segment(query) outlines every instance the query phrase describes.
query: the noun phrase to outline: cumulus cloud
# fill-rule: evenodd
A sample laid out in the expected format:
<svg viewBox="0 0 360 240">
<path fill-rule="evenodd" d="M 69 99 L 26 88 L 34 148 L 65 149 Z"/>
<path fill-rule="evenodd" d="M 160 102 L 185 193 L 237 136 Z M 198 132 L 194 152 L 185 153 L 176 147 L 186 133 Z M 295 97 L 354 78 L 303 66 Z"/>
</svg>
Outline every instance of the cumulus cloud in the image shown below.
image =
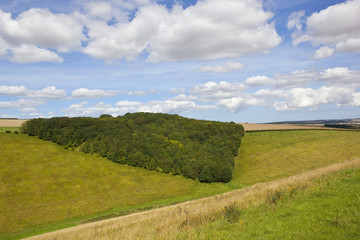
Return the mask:
<svg viewBox="0 0 360 240">
<path fill-rule="evenodd" d="M 263 99 L 252 97 L 251 95 L 247 94 L 243 95 L 245 96 L 240 96 L 227 99 L 223 99 L 219 101 L 218 101 L 217 105 L 226 107 L 230 112 L 237 112 L 247 107 L 252 106 L 262 105 L 263 103 Z"/>
<path fill-rule="evenodd" d="M 26 95 L 28 91 L 26 87 L 24 86 L 11 86 L 1 85 L 0 88 L 0 95 L 9 96 L 18 96 L 22 97 Z"/>
<path fill-rule="evenodd" d="M 141 90 L 136 90 L 138 91 L 131 91 L 127 93 L 127 94 L 131 96 L 132 95 L 139 96 L 143 96 L 147 94 L 145 92 Z"/>
<path fill-rule="evenodd" d="M 171 10 L 155 1 L 145 0 L 128 1 L 124 0 L 98 1 L 89 1 L 79 0 L 83 7 L 77 12 L 64 14 L 54 13 L 47 9 L 32 8 L 13 17 L 11 13 L 0 10 L 0 56 L 19 63 L 30 63 L 43 61 L 52 62 L 60 62 L 64 60 L 57 53 L 75 51 L 82 52 L 94 58 L 112 62 L 120 59 L 135 60 L 139 55 L 144 54 L 149 62 L 192 60 L 210 60 L 222 58 L 234 58 L 248 54 L 266 52 L 280 43 L 281 39 L 271 21 L 273 14 L 263 9 L 261 1 L 253 0 L 242 1 L 224 0 L 208 0 L 198 1 L 193 5 L 185 8 L 177 2 Z M 244 67 L 238 63 L 229 64 L 209 71 L 223 72 L 236 70 Z"/>
<path fill-rule="evenodd" d="M 25 109 L 30 107 L 31 108 L 42 105 L 46 103 L 47 102 L 39 100 L 23 99 L 18 99 L 20 100 L 10 101 L 0 101 L 0 110 L 1 108 L 8 109 Z"/>
<path fill-rule="evenodd" d="M 196 95 L 201 99 L 205 101 L 213 101 L 219 99 L 235 97 L 243 90 L 247 88 L 246 87 L 243 83 L 222 81 L 218 83 L 212 82 L 208 82 L 204 84 L 195 86 L 194 88 L 190 89 L 190 92 Z"/>
<path fill-rule="evenodd" d="M 115 116 L 122 115 L 128 112 L 143 112 L 166 113 L 178 113 L 194 111 L 203 111 L 215 108 L 217 107 L 213 105 L 200 105 L 191 100 L 171 99 L 167 100 L 155 100 L 144 103 L 140 102 L 132 101 L 120 101 L 115 104 L 115 107 L 110 104 L 100 102 L 94 105 L 89 105 L 88 102 L 84 102 L 70 105 L 70 106 L 62 111 L 69 116 L 99 116 L 102 114 L 109 114 Z"/>
<path fill-rule="evenodd" d="M 124 100 L 126 101 L 120 101 L 115 104 L 116 106 L 121 107 L 138 107 L 142 105 L 142 103 L 141 102 L 133 101 L 128 101 Z"/>
<path fill-rule="evenodd" d="M 275 82 L 274 80 L 266 76 L 257 75 L 259 76 L 255 76 L 247 78 L 244 83 L 249 86 L 253 87 L 260 86 L 269 86 L 274 84 Z"/>
<path fill-rule="evenodd" d="M 238 62 L 228 62 L 223 65 L 213 66 L 201 66 L 200 68 L 196 69 L 196 71 L 203 72 L 209 72 L 224 73 L 233 71 L 242 69 L 246 66 L 245 65 Z"/>
<path fill-rule="evenodd" d="M 100 98 L 114 96 L 120 93 L 122 93 L 122 91 L 118 91 L 110 90 L 107 91 L 98 89 L 94 89 L 90 90 L 86 88 L 80 88 L 73 91 L 72 92 L 71 96 L 74 98 L 87 99 L 96 98 Z"/>
<path fill-rule="evenodd" d="M 291 88 L 301 86 L 303 86 L 307 84 L 312 80 L 316 78 L 318 74 L 314 71 L 308 70 L 309 71 L 304 70 L 298 71 L 300 70 L 297 70 L 287 74 L 275 74 L 274 77 L 275 83 L 275 87 L 280 88 Z"/>
<path fill-rule="evenodd" d="M 316 51 L 314 57 L 312 58 L 317 59 L 321 59 L 329 57 L 333 55 L 335 51 L 336 50 L 332 48 L 327 46 L 324 46 L 322 47 Z"/>
<path fill-rule="evenodd" d="M 348 68 L 344 67 L 337 67 L 335 68 L 330 68 L 320 73 L 320 77 L 319 80 L 341 85 L 352 84 L 356 86 L 360 86 L 360 71 L 350 70 Z"/>
<path fill-rule="evenodd" d="M 303 42 L 309 41 L 315 45 L 325 45 L 334 48 L 340 52 L 348 52 L 352 53 L 360 51 L 360 23 L 359 19 L 360 5 L 360 0 L 352 0 L 330 6 L 322 11 L 314 13 L 306 19 L 306 29 L 302 31 L 298 24 L 293 23 L 293 18 L 289 18 L 288 25 L 294 29 L 293 36 L 293 43 L 297 45 Z M 321 55 L 321 51 L 320 51 L 315 55 Z M 329 50 L 326 54 L 329 55 Z M 321 50 L 325 52 L 325 49 Z"/>
<path fill-rule="evenodd" d="M 77 21 L 73 15 L 69 14 L 55 14 L 46 9 L 41 9 L 33 8 L 19 14 L 14 20 L 11 14 L 0 10 L 0 34 L 5 41 L 14 45 L 28 44 L 31 45 L 37 45 L 43 48 L 48 48 L 55 49 L 61 52 L 67 52 L 71 50 L 78 50 L 81 46 L 81 40 L 85 40 L 83 33 L 83 26 Z"/>
<path fill-rule="evenodd" d="M 9 96 L 23 97 L 27 98 L 45 100 L 51 100 L 65 98 L 66 94 L 65 90 L 61 89 L 57 89 L 56 87 L 52 86 L 47 87 L 43 89 L 39 90 L 28 89 L 24 86 L 13 86 L 1 85 L 0 88 L 0 95 Z"/>
<path fill-rule="evenodd" d="M 205 0 L 196 2 L 196 4 L 185 9 L 179 6 L 175 6 L 173 10 L 167 13 L 159 25 L 158 33 L 153 36 L 149 49 L 149 61 L 155 62 L 162 61 L 174 61 L 194 59 L 208 60 L 229 57 L 233 58 L 252 53 L 262 53 L 278 45 L 282 41 L 276 32 L 273 24 L 269 22 L 274 14 L 264 11 L 260 1 Z"/>
<path fill-rule="evenodd" d="M 74 50 L 81 50 L 82 41 L 86 39 L 83 33 L 83 26 L 80 22 L 76 20 L 75 16 L 70 14 L 55 14 L 46 9 L 37 9 L 33 8 L 21 13 L 14 19 L 11 14 L 0 10 L 0 46 L 0 55 L 12 61 L 22 63 L 45 62 L 60 62 L 64 60 L 53 50 L 59 52 L 68 52 Z"/>
</svg>

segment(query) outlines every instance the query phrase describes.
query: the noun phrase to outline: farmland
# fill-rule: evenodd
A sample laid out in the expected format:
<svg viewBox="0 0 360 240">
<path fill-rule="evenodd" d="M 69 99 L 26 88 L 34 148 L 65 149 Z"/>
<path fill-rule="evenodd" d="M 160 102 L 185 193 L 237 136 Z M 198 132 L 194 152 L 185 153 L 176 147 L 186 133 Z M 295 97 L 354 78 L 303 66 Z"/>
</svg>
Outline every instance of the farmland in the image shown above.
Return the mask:
<svg viewBox="0 0 360 240">
<path fill-rule="evenodd" d="M 359 132 L 341 131 L 324 131 L 303 130 L 293 131 L 248 132 L 243 139 L 241 148 L 235 162 L 233 180 L 226 184 L 218 183 L 205 184 L 178 176 L 174 176 L 117 164 L 96 156 L 66 149 L 58 145 L 20 134 L 0 134 L 1 183 L 1 216 L 2 236 L 7 239 L 23 237 L 79 224 L 86 221 L 123 215 L 132 212 L 176 203 L 227 192 L 261 182 L 265 182 L 295 175 L 310 170 L 353 159 L 360 157 L 360 136 Z"/>
</svg>

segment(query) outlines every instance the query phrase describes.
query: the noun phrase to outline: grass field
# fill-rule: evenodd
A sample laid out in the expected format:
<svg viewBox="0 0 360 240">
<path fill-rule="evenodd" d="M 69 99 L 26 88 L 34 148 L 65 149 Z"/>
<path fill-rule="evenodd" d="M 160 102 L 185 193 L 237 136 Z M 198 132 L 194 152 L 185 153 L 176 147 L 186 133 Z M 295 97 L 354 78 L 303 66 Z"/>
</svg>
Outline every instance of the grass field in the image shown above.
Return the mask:
<svg viewBox="0 0 360 240">
<path fill-rule="evenodd" d="M 347 131 L 317 131 L 303 130 L 295 131 L 254 132 L 247 133 L 242 142 L 242 146 L 236 161 L 233 180 L 227 184 L 214 183 L 210 184 L 203 184 L 177 176 L 166 175 L 141 169 L 119 165 L 98 157 L 74 151 L 64 149 L 60 146 L 20 134 L 0 134 L 0 230 L 3 239 L 15 239 L 78 224 L 90 219 L 121 215 L 134 211 L 161 206 L 217 194 L 244 187 L 259 182 L 264 182 L 289 176 L 309 170 L 360 157 L 360 133 Z"/>
<path fill-rule="evenodd" d="M 7 134 L 3 133 L 0 138 L 0 233 L 5 234 L 23 230 L 32 227 L 90 215 L 120 207 L 117 211 L 126 211 L 130 206 L 145 204 L 156 200 L 169 198 L 190 193 L 193 189 L 195 182 L 181 177 L 167 175 L 136 168 L 120 165 L 104 159 L 79 152 L 66 150 L 57 145 L 24 135 Z"/>
<path fill-rule="evenodd" d="M 62 240 L 75 239 L 79 240 L 100 239 L 125 239 L 140 240 L 155 239 L 159 240 L 184 239 L 294 239 L 358 239 L 360 222 L 359 198 L 358 193 L 360 186 L 360 159 L 343 162 L 283 179 L 255 185 L 216 196 L 144 212 L 83 225 L 30 238 L 27 240 L 46 240 L 53 239 Z"/>
<path fill-rule="evenodd" d="M 274 203 L 268 200 L 260 206 L 243 209 L 229 209 L 216 219 L 210 222 L 191 229 L 179 232 L 173 239 L 249 239 L 267 239 L 272 240 L 282 239 L 286 240 L 299 239 L 320 239 L 325 240 L 332 239 L 355 240 L 360 239 L 360 168 L 336 172 L 338 173 L 327 175 L 312 181 L 303 189 L 298 189 L 290 188 L 284 191 L 279 191 L 279 199 Z"/>
<path fill-rule="evenodd" d="M 5 133 L 7 131 L 11 131 L 13 134 L 14 131 L 18 131 L 19 133 L 20 129 L 19 127 L 0 127 L 0 133 Z"/>
<path fill-rule="evenodd" d="M 247 133 L 245 138 L 243 139 L 238 158 L 235 163 L 235 169 L 231 183 L 236 186 L 245 185 L 250 185 L 255 183 L 278 179 L 290 176 L 306 171 L 329 165 L 335 163 L 360 157 L 360 132 L 347 131 L 305 130 L 297 131 L 279 131 L 253 132 Z"/>
</svg>

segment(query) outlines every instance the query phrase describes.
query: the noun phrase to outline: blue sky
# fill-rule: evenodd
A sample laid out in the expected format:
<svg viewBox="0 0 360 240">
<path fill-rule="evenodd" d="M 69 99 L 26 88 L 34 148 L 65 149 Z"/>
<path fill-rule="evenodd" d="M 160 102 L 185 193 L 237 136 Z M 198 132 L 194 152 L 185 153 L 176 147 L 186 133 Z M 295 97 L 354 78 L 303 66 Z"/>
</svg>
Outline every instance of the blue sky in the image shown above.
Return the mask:
<svg viewBox="0 0 360 240">
<path fill-rule="evenodd" d="M 0 117 L 32 118 L 62 116 L 88 116 L 97 117 L 104 113 L 116 116 L 131 112 L 162 112 L 200 119 L 256 123 L 291 120 L 358 118 L 360 110 L 360 1 L 310 0 L 291 1 L 285 0 L 204 0 L 200 1 L 130 0 L 70 0 L 58 1 L 36 0 L 1 0 L 0 5 Z"/>
</svg>

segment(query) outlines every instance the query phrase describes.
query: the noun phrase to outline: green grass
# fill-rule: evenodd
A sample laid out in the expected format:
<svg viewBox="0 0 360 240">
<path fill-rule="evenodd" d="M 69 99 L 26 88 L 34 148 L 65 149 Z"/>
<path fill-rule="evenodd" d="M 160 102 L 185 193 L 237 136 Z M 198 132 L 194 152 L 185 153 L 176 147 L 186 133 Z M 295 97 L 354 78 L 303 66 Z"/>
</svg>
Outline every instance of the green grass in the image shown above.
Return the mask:
<svg viewBox="0 0 360 240">
<path fill-rule="evenodd" d="M 125 166 L 114 163 L 105 159 L 74 151 L 66 150 L 57 145 L 24 135 L 6 134 L 0 134 L 0 234 L 9 233 L 23 230 L 29 227 L 53 223 L 69 219 L 83 217 L 110 210 L 116 207 L 129 207 L 146 203 L 161 199 L 166 199 L 192 192 L 196 182 L 177 176 L 162 174 L 144 169 Z"/>
<path fill-rule="evenodd" d="M 330 165 L 331 164 L 360 157 L 360 132 L 348 131 L 302 130 L 297 131 L 278 131 L 256 132 L 247 133 L 242 142 L 238 157 L 235 162 L 235 169 L 231 183 L 237 187 L 244 185 L 251 185 L 255 183 L 268 181 L 282 178 L 290 176 L 306 171 Z"/>
<path fill-rule="evenodd" d="M 173 176 L 117 164 L 102 158 L 76 151 L 66 150 L 58 145 L 21 134 L 0 134 L 0 238 L 15 239 L 79 224 L 81 222 L 122 215 L 132 212 L 171 204 L 212 195 L 229 191 L 256 183 L 278 179 L 360 156 L 360 133 L 347 131 L 321 131 L 304 130 L 300 131 L 279 131 L 247 133 L 242 142 L 242 146 L 236 159 L 233 180 L 227 184 L 216 183 L 204 184 L 178 176 Z"/>
<path fill-rule="evenodd" d="M 360 169 L 344 170 L 313 181 L 308 188 L 301 190 L 296 190 L 290 189 L 285 192 L 280 193 L 281 197 L 275 206 L 269 202 L 257 207 L 250 208 L 239 211 L 235 221 L 231 221 L 225 216 L 224 218 L 220 217 L 216 220 L 208 224 L 203 225 L 186 232 L 182 232 L 177 239 L 249 239 L 253 240 L 262 239 L 290 239 L 341 239 L 345 240 L 360 239 Z"/>
<path fill-rule="evenodd" d="M 13 133 L 15 131 L 21 132 L 20 131 L 20 127 L 0 127 L 0 133 L 6 132 L 7 131 L 11 131 Z"/>
</svg>

